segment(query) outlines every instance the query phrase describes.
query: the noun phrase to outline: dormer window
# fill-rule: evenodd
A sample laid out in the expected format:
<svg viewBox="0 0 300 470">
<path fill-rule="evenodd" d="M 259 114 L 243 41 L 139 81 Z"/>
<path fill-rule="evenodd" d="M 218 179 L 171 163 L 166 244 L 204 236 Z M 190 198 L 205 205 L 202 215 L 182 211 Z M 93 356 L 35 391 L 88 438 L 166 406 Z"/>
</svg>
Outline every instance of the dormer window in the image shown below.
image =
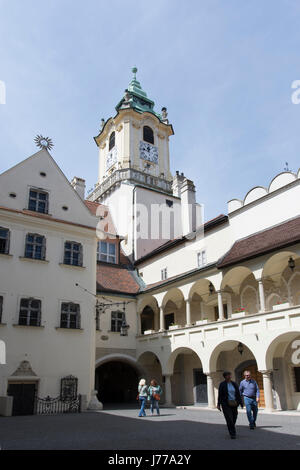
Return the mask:
<svg viewBox="0 0 300 470">
<path fill-rule="evenodd" d="M 104 242 L 106 241 L 102 241 L 98 242 L 97 256 L 97 260 L 115 264 L 116 262 L 116 246 L 114 243 Z"/>
<path fill-rule="evenodd" d="M 144 126 L 143 129 L 143 139 L 146 143 L 147 142 L 151 144 L 154 144 L 154 134 L 152 129 L 148 126 Z"/>
<path fill-rule="evenodd" d="M 48 213 L 48 193 L 43 191 L 38 190 L 31 188 L 29 194 L 29 198 L 28 209 L 32 211 L 43 213 Z"/>
<path fill-rule="evenodd" d="M 115 132 L 113 132 L 110 134 L 109 141 L 109 152 L 113 147 L 114 149 L 115 143 Z"/>
</svg>

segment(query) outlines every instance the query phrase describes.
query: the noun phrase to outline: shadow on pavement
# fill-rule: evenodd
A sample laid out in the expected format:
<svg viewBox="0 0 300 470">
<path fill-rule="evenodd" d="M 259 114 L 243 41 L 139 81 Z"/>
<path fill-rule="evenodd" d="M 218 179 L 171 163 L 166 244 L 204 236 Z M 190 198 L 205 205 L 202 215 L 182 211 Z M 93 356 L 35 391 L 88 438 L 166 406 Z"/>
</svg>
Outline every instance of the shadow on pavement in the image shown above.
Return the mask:
<svg viewBox="0 0 300 470">
<path fill-rule="evenodd" d="M 0 439 L 0 448 L 5 449 L 33 449 L 37 450 L 44 449 L 50 450 L 59 449 L 77 449 L 114 450 L 170 450 L 205 449 L 209 450 L 226 449 L 296 449 L 300 450 L 300 436 L 277 431 L 273 433 L 266 428 L 278 428 L 282 426 L 260 426 L 254 431 L 250 431 L 247 425 L 237 425 L 238 437 L 235 441 L 229 438 L 225 424 L 201 422 L 201 416 L 190 420 L 185 415 L 177 419 L 165 420 L 120 416 L 104 412 L 46 416 L 31 416 L 7 418 L 1 418 Z"/>
</svg>

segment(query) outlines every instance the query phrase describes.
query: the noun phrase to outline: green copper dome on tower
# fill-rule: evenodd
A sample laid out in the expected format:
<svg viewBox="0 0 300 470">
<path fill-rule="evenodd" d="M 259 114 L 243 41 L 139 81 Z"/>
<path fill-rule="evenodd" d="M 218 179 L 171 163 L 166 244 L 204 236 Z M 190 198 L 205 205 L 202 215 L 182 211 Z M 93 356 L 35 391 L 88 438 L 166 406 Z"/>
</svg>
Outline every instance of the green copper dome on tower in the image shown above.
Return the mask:
<svg viewBox="0 0 300 470">
<path fill-rule="evenodd" d="M 136 74 L 138 70 L 135 66 L 132 69 L 133 77 L 128 87 L 125 91 L 124 96 L 121 101 L 117 104 L 116 109 L 118 111 L 122 109 L 126 109 L 131 108 L 141 113 L 145 112 L 149 112 L 155 115 L 161 120 L 161 115 L 154 111 L 154 102 L 147 97 L 147 93 L 142 89 L 140 82 L 136 79 Z"/>
</svg>

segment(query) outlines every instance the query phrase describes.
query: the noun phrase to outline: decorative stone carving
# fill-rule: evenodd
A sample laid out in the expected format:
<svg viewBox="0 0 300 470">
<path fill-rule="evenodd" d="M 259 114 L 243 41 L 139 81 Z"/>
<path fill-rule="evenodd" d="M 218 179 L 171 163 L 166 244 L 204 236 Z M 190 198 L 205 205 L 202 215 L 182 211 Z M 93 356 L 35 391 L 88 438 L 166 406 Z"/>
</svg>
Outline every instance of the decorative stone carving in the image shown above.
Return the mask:
<svg viewBox="0 0 300 470">
<path fill-rule="evenodd" d="M 89 403 L 87 409 L 93 411 L 98 411 L 103 410 L 103 404 L 98 400 L 97 395 L 97 390 L 93 390 L 91 393 L 91 398 Z"/>
<path fill-rule="evenodd" d="M 37 376 L 35 372 L 32 369 L 30 362 L 26 360 L 23 360 L 20 364 L 16 370 L 12 375 L 13 376 Z"/>
</svg>

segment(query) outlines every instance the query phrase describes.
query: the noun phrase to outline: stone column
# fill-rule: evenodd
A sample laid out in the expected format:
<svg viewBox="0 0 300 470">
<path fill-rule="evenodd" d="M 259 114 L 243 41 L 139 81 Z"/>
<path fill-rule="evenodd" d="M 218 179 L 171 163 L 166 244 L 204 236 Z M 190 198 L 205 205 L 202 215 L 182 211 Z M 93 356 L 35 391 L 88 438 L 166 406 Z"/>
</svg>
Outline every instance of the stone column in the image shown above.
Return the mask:
<svg viewBox="0 0 300 470">
<path fill-rule="evenodd" d="M 200 309 L 201 321 L 203 321 L 204 317 L 204 304 L 202 300 L 200 303 Z"/>
<path fill-rule="evenodd" d="M 137 312 L 137 330 L 136 332 L 138 336 L 141 335 L 141 317 L 139 312 Z"/>
<path fill-rule="evenodd" d="M 173 407 L 172 399 L 171 380 L 171 374 L 167 374 L 166 376 L 165 374 L 165 406 Z"/>
<path fill-rule="evenodd" d="M 227 294 L 228 298 L 227 296 L 227 317 L 230 318 L 232 314 L 232 301 L 231 294 Z"/>
<path fill-rule="evenodd" d="M 262 279 L 259 279 L 258 281 L 259 293 L 260 311 L 261 312 L 265 312 L 265 301 L 264 288 Z"/>
<path fill-rule="evenodd" d="M 191 326 L 191 304 L 189 299 L 187 299 L 186 302 L 186 326 Z"/>
<path fill-rule="evenodd" d="M 266 371 L 259 371 L 262 373 L 263 377 L 264 396 L 265 400 L 265 410 L 270 411 L 274 411 L 273 391 L 272 384 L 271 373 L 272 373 L 271 369 Z"/>
<path fill-rule="evenodd" d="M 163 308 L 161 305 L 159 308 L 160 327 L 160 330 L 158 331 L 163 331 L 165 330 L 164 313 Z"/>
<path fill-rule="evenodd" d="M 98 411 L 103 410 L 103 404 L 98 400 L 97 395 L 97 390 L 93 390 L 91 393 L 91 398 L 89 403 L 87 409 L 93 411 Z"/>
<path fill-rule="evenodd" d="M 225 319 L 224 317 L 223 302 L 222 298 L 222 294 L 221 290 L 219 291 L 217 291 L 218 301 L 218 306 L 219 320 L 221 321 Z"/>
<path fill-rule="evenodd" d="M 213 378 L 213 373 L 208 373 L 206 374 L 207 378 L 207 386 L 208 404 L 208 408 L 216 408 L 215 397 L 214 385 Z"/>
</svg>

